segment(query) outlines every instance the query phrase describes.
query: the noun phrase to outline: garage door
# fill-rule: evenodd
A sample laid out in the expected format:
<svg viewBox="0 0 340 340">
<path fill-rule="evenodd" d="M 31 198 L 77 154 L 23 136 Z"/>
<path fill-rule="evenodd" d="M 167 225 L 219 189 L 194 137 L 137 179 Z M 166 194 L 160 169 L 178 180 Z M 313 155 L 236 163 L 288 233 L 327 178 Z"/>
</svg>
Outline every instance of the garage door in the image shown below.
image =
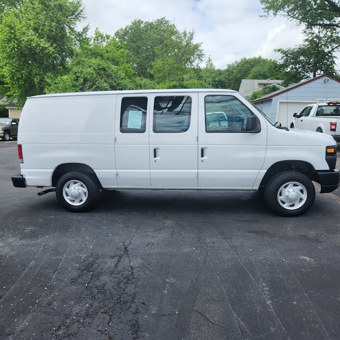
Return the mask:
<svg viewBox="0 0 340 340">
<path fill-rule="evenodd" d="M 296 113 L 300 112 L 306 105 L 317 102 L 315 101 L 279 101 L 278 104 L 277 108 L 276 121 L 281 123 L 283 127 L 284 126 L 289 127 L 293 117 L 293 114 Z"/>
</svg>

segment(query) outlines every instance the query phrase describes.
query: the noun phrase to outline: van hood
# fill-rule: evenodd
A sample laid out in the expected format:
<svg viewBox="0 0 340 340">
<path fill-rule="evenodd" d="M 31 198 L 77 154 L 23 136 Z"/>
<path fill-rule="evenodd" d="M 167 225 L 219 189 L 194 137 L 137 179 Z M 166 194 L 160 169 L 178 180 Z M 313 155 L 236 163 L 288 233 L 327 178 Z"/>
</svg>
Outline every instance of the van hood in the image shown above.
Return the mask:
<svg viewBox="0 0 340 340">
<path fill-rule="evenodd" d="M 323 133 L 305 130 L 294 129 L 290 130 L 280 129 L 273 127 L 273 129 L 269 129 L 268 133 L 268 142 L 273 145 L 277 145 L 304 146 L 302 145 L 311 146 L 329 146 L 337 144 L 332 136 Z"/>
<path fill-rule="evenodd" d="M 317 142 L 317 141 L 321 141 L 320 142 L 329 140 L 330 145 L 335 144 L 336 144 L 336 142 L 333 137 L 327 134 L 319 132 L 306 130 L 295 129 L 293 130 L 289 130 L 289 132 L 294 133 L 295 133 L 298 135 L 303 136 L 309 139 L 310 138 L 311 138 Z"/>
</svg>

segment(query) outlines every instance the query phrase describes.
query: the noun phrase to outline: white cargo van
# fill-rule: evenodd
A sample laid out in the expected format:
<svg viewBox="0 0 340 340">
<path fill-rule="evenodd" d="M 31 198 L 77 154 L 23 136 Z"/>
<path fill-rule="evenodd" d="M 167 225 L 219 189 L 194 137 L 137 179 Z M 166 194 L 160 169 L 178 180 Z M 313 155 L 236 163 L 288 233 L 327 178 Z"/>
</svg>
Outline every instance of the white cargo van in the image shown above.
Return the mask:
<svg viewBox="0 0 340 340">
<path fill-rule="evenodd" d="M 263 190 L 265 199 L 269 207 L 281 215 L 294 216 L 304 213 L 314 203 L 315 191 L 312 181 L 320 183 L 322 192 L 331 192 L 339 186 L 339 171 L 335 169 L 336 161 L 336 144 L 331 136 L 311 132 L 291 131 L 276 127 L 260 112 L 235 91 L 203 89 L 189 90 L 159 90 L 100 92 L 47 95 L 28 98 L 22 112 L 18 138 L 18 148 L 22 174 L 11 177 L 15 187 L 52 187 L 43 192 L 55 190 L 59 202 L 69 211 L 85 211 L 96 206 L 101 190 L 122 189 L 183 189 L 246 190 L 250 191 Z"/>
</svg>

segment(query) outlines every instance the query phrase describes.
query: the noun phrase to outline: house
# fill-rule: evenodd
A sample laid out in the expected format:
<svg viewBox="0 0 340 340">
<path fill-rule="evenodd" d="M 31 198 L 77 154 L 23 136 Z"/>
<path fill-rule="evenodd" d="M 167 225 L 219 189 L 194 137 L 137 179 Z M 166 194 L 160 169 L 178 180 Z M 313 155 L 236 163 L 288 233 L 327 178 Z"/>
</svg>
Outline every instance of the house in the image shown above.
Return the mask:
<svg viewBox="0 0 340 340">
<path fill-rule="evenodd" d="M 283 81 L 281 80 L 268 80 L 248 79 L 242 79 L 239 91 L 242 95 L 246 97 L 251 95 L 253 92 L 258 91 L 262 89 L 267 86 L 275 85 L 280 88 L 284 88 L 281 85 Z"/>
<path fill-rule="evenodd" d="M 22 110 L 23 109 L 19 109 L 17 106 L 13 105 L 9 105 L 7 106 L 6 107 L 7 111 L 8 109 L 9 114 L 9 118 L 20 119 L 21 114 Z"/>
<path fill-rule="evenodd" d="M 8 104 L 7 103 L 7 98 L 5 97 L 0 100 L 0 106 L 5 106 L 5 107 L 8 111 L 8 116 L 9 118 L 18 119 L 20 118 L 21 112 L 22 110 L 18 108 L 15 104 L 16 103 Z"/>
<path fill-rule="evenodd" d="M 323 75 L 312 79 L 306 80 L 269 94 L 254 101 L 254 104 L 268 116 L 273 122 L 279 122 L 284 126 L 288 126 L 292 119 L 294 113 L 299 112 L 307 105 L 315 102 L 319 100 L 332 99 L 340 99 L 340 80 L 327 75 Z"/>
</svg>

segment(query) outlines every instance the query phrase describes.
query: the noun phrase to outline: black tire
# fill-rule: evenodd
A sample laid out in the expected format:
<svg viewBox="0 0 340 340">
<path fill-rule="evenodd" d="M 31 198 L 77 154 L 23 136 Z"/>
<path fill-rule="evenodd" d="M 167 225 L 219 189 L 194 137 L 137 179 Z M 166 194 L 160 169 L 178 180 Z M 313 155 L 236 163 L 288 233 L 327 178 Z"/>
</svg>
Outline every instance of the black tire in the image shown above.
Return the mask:
<svg viewBox="0 0 340 340">
<path fill-rule="evenodd" d="M 291 130 L 292 129 L 294 129 L 294 124 L 292 122 L 290 125 Z"/>
<path fill-rule="evenodd" d="M 72 212 L 84 212 L 93 209 L 96 205 L 99 199 L 99 195 L 100 191 L 95 179 L 90 175 L 74 171 L 67 173 L 60 178 L 57 183 L 56 190 L 56 195 L 59 202 L 63 207 Z"/>
<path fill-rule="evenodd" d="M 311 180 L 305 175 L 297 171 L 284 171 L 271 178 L 267 184 L 265 190 L 265 200 L 268 206 L 274 211 L 280 215 L 285 216 L 298 216 L 306 212 L 313 204 L 315 197 L 315 189 Z"/>
<path fill-rule="evenodd" d="M 7 131 L 5 131 L 3 136 L 3 140 L 5 141 L 9 141 L 10 139 L 10 133 Z"/>
<path fill-rule="evenodd" d="M 316 132 L 323 133 L 322 129 L 321 128 L 317 128 L 316 131 Z"/>
</svg>

